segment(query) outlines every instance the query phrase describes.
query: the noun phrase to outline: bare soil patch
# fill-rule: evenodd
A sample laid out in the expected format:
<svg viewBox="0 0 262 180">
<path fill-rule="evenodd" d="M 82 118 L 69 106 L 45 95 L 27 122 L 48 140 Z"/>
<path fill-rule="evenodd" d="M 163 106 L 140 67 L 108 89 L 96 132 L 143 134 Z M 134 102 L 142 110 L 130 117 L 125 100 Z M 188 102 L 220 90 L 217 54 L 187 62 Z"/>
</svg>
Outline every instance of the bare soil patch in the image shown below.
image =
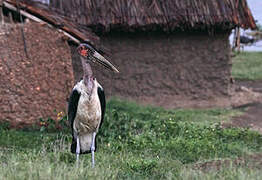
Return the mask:
<svg viewBox="0 0 262 180">
<path fill-rule="evenodd" d="M 236 81 L 236 84 L 239 86 L 244 86 L 252 89 L 253 91 L 262 93 L 262 80 L 258 80 L 254 81 L 248 80 L 244 81 L 242 80 L 238 80 L 240 81 Z"/>
<path fill-rule="evenodd" d="M 239 127 L 250 128 L 259 132 L 262 133 L 262 100 L 261 96 L 262 90 L 262 80 L 260 81 L 237 81 L 236 84 L 240 87 L 245 88 L 249 91 L 254 93 L 257 94 L 257 98 L 252 102 L 252 101 L 242 105 L 236 106 L 234 107 L 237 108 L 243 108 L 244 112 L 244 114 L 238 117 L 233 118 L 231 122 L 223 124 L 224 127 Z"/>
<path fill-rule="evenodd" d="M 219 171 L 220 170 L 224 167 L 231 167 L 229 166 L 236 167 L 246 167 L 254 169 L 262 169 L 262 153 L 258 153 L 256 154 L 248 155 L 246 156 L 237 158 L 232 160 L 233 159 L 216 160 L 200 163 L 195 164 L 193 168 L 196 169 L 202 170 L 203 172 L 207 172 L 211 170 Z"/>
<path fill-rule="evenodd" d="M 252 104 L 255 102 L 259 102 L 259 98 L 260 99 L 262 100 L 262 93 L 258 91 L 256 91 L 257 89 L 254 91 L 252 87 L 248 86 L 243 86 L 237 83 L 233 84 L 232 85 L 232 86 L 229 91 L 230 91 L 228 95 L 212 96 L 207 96 L 206 98 L 202 98 L 183 95 L 179 95 L 170 97 L 169 95 L 161 94 L 161 96 L 147 97 L 143 97 L 137 101 L 141 103 L 147 105 L 149 104 L 157 106 L 161 106 L 168 109 L 185 108 L 201 108 L 199 109 L 208 108 L 235 108 L 247 105 L 248 104 Z M 159 101 L 154 101 L 157 99 Z M 262 81 L 261 84 L 262 86 Z"/>
</svg>

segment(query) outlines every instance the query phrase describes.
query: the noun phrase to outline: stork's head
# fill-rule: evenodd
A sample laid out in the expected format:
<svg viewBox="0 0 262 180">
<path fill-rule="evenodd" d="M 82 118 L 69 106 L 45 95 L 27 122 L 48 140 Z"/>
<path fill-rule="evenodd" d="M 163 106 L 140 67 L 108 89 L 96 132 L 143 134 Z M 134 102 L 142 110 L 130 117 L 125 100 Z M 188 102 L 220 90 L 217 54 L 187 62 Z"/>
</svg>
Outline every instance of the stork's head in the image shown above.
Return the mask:
<svg viewBox="0 0 262 180">
<path fill-rule="evenodd" d="M 107 60 L 100 54 L 91 46 L 88 44 L 83 43 L 78 46 L 77 51 L 81 57 L 83 57 L 88 62 L 93 61 L 91 62 L 97 63 L 105 67 L 106 68 L 111 70 L 115 72 L 119 72 L 116 67 L 115 67 Z"/>
</svg>

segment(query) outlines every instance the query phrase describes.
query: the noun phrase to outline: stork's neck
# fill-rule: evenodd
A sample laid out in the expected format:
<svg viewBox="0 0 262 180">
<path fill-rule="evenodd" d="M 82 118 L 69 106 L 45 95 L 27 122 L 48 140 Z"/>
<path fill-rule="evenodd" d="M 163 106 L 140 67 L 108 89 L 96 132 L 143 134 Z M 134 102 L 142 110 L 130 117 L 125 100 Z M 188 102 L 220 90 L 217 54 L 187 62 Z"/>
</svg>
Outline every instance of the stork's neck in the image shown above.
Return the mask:
<svg viewBox="0 0 262 180">
<path fill-rule="evenodd" d="M 94 84 L 93 78 L 93 74 L 90 64 L 88 62 L 87 63 L 85 59 L 81 57 L 82 64 L 83 70 L 83 79 L 84 83 L 87 88 L 88 92 L 88 94 L 91 94 Z"/>
</svg>

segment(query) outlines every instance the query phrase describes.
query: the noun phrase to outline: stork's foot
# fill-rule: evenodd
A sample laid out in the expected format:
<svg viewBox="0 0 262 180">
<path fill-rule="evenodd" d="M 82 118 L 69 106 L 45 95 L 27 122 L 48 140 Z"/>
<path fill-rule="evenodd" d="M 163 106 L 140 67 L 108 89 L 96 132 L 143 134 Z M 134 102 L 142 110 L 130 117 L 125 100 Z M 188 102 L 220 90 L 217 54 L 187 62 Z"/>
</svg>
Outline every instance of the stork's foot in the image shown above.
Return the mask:
<svg viewBox="0 0 262 180">
<path fill-rule="evenodd" d="M 92 143 L 91 147 L 92 159 L 92 166 L 94 169 L 95 163 L 95 159 L 94 155 L 95 149 L 95 140 L 96 132 L 94 132 L 92 136 Z"/>
</svg>

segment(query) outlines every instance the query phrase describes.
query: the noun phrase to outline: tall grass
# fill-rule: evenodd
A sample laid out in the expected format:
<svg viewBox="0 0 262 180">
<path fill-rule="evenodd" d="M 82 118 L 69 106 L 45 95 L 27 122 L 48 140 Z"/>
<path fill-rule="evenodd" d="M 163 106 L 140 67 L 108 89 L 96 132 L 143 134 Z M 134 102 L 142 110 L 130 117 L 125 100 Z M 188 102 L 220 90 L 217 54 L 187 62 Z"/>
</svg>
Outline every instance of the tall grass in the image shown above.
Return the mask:
<svg viewBox="0 0 262 180">
<path fill-rule="evenodd" d="M 75 156 L 69 152 L 71 137 L 68 131 L 52 133 L 35 131 L 22 131 L 10 130 L 6 128 L 1 128 L 0 145 L 0 179 L 117 179 L 198 179 L 229 178 L 240 177 L 241 173 L 245 177 L 261 177 L 261 173 L 255 169 L 252 171 L 245 167 L 238 167 L 232 166 L 230 171 L 227 166 L 221 172 L 213 171 L 206 173 L 192 168 L 195 162 L 225 158 L 233 158 L 256 152 L 262 152 L 262 135 L 246 129 L 230 128 L 226 129 L 222 129 L 219 122 L 221 120 L 228 120 L 239 111 L 222 109 L 202 110 L 166 110 L 159 108 L 138 106 L 137 104 L 113 99 L 106 104 L 108 108 L 102 128 L 99 132 L 97 139 L 98 147 L 96 155 L 96 165 L 94 169 L 91 168 L 91 160 L 90 155 L 84 155 L 80 156 L 80 163 L 77 169 L 75 162 Z"/>
<path fill-rule="evenodd" d="M 250 80 L 262 80 L 262 75 L 261 71 L 262 67 L 262 52 L 242 52 L 234 58 L 233 57 L 232 75 L 235 79 Z"/>
</svg>

